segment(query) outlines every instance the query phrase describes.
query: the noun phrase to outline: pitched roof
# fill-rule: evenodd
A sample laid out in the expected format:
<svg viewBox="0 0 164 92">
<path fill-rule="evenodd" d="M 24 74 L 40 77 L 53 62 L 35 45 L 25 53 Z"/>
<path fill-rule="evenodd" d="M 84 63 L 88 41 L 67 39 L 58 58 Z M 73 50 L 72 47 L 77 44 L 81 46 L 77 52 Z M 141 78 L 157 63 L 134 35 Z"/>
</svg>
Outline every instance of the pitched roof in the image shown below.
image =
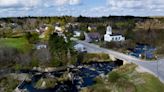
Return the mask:
<svg viewBox="0 0 164 92">
<path fill-rule="evenodd" d="M 92 39 L 99 39 L 100 38 L 100 34 L 97 32 L 92 32 L 87 34 L 89 35 L 88 36 Z"/>
</svg>

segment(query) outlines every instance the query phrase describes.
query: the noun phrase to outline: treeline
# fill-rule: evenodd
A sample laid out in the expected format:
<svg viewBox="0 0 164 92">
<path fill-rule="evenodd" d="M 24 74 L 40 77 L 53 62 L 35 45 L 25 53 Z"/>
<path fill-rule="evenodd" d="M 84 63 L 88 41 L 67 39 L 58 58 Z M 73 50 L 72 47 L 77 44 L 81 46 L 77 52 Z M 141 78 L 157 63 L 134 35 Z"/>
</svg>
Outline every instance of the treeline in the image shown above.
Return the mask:
<svg viewBox="0 0 164 92">
<path fill-rule="evenodd" d="M 129 20 L 140 21 L 144 21 L 148 19 L 152 19 L 148 17 L 141 17 L 127 16 L 115 16 L 101 17 L 89 17 L 79 16 L 78 18 L 77 16 L 77 21 L 75 22 L 86 23 L 98 23 L 102 22 L 100 23 L 112 22 L 125 21 Z"/>
<path fill-rule="evenodd" d="M 16 17 L 0 18 L 1 23 L 2 22 L 11 23 L 17 23 L 21 25 L 28 21 L 32 21 L 31 22 L 35 20 L 36 21 L 47 23 L 54 23 L 58 21 L 61 22 L 67 23 L 72 22 L 87 23 L 98 23 L 102 22 L 101 23 L 109 22 L 113 21 L 111 22 L 124 21 L 130 20 L 139 21 L 143 21 L 148 19 L 152 19 L 148 17 L 142 17 L 126 16 L 116 16 L 100 17 L 87 17 L 81 16 L 77 17 L 67 16 L 63 16 L 47 17 L 32 17 L 28 16 L 30 17 Z"/>
<path fill-rule="evenodd" d="M 61 22 L 67 22 L 65 23 L 69 22 L 73 22 L 71 21 L 75 19 L 75 18 L 70 16 L 66 16 L 58 17 L 60 16 L 52 17 L 32 17 L 28 16 L 30 17 L 14 17 L 0 18 L 1 23 L 2 22 L 9 23 L 17 23 L 21 25 L 29 21 L 30 22 L 38 21 L 36 22 L 43 23 L 41 22 L 46 23 L 54 23 L 58 21 Z"/>
</svg>

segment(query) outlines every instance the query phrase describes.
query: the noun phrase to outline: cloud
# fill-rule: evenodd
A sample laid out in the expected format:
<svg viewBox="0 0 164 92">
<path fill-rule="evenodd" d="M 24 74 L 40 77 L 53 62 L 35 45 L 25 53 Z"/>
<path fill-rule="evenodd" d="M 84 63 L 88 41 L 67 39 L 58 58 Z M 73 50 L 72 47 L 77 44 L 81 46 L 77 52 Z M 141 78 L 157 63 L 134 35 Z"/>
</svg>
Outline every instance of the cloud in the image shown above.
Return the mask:
<svg viewBox="0 0 164 92">
<path fill-rule="evenodd" d="M 107 5 L 112 9 L 118 10 L 121 9 L 126 10 L 130 9 L 137 10 L 147 10 L 156 11 L 158 9 L 159 10 L 160 9 L 164 9 L 164 1 L 162 0 L 107 0 Z"/>
<path fill-rule="evenodd" d="M 80 0 L 0 0 L 0 8 L 20 8 L 25 7 L 29 8 L 36 7 L 44 7 L 55 6 L 70 5 L 75 5 L 80 4 Z"/>
<path fill-rule="evenodd" d="M 0 8 L 17 8 L 28 7 L 30 7 L 28 8 L 33 7 L 38 5 L 40 0 L 0 0 Z"/>
<path fill-rule="evenodd" d="M 52 13 L 59 13 L 63 11 L 63 9 L 61 9 L 61 11 L 54 10 L 57 9 L 60 8 L 60 7 L 71 6 L 71 7 L 75 5 L 79 5 L 81 2 L 81 0 L 0 0 L 0 14 L 1 18 L 3 16 L 9 16 L 13 15 L 14 16 L 31 15 L 35 15 L 36 13 L 40 15 L 41 14 L 46 15 L 46 14 L 49 15 L 51 13 L 52 16 Z M 69 8 L 65 9 L 66 12 L 62 12 L 64 13 L 63 15 L 70 11 Z M 49 8 L 53 8 L 55 9 L 52 11 L 57 11 L 55 12 L 54 12 L 48 10 Z M 45 11 L 49 11 L 46 13 L 45 12 Z M 44 12 L 45 14 L 43 14 Z M 71 11 L 72 13 L 72 10 Z"/>
<path fill-rule="evenodd" d="M 13 16 L 28 15 L 37 16 L 37 15 L 41 16 L 41 15 L 45 16 L 48 15 L 46 16 L 52 15 L 50 16 L 57 15 L 72 15 L 76 16 L 80 15 L 91 16 L 99 16 L 118 15 L 139 15 L 144 16 L 144 15 L 148 16 L 151 15 L 164 15 L 164 0 L 0 0 L 0 17 L 3 16 Z"/>
<path fill-rule="evenodd" d="M 101 5 L 93 7 L 89 8 L 91 9 L 84 10 L 83 9 L 82 14 L 91 16 L 100 16 L 117 15 L 128 15 L 145 16 L 155 16 L 153 15 L 157 16 L 160 15 L 158 16 L 164 15 L 164 0 L 106 0 L 106 5 Z"/>
<path fill-rule="evenodd" d="M 69 0 L 69 4 L 72 5 L 76 5 L 81 3 L 80 0 Z"/>
<path fill-rule="evenodd" d="M 66 5 L 64 4 L 72 5 L 76 5 L 80 4 L 80 0 L 54 0 L 54 4 L 57 5 Z"/>
</svg>

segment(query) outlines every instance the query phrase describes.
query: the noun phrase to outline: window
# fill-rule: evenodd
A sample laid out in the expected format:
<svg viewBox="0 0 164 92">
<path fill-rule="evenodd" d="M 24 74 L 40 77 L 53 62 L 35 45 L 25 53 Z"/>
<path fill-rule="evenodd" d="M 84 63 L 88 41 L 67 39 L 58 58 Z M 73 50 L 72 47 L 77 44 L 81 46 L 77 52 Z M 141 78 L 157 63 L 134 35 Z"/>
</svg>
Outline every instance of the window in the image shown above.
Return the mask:
<svg viewBox="0 0 164 92">
<path fill-rule="evenodd" d="M 115 37 L 116 42 L 117 41 L 117 37 Z"/>
</svg>

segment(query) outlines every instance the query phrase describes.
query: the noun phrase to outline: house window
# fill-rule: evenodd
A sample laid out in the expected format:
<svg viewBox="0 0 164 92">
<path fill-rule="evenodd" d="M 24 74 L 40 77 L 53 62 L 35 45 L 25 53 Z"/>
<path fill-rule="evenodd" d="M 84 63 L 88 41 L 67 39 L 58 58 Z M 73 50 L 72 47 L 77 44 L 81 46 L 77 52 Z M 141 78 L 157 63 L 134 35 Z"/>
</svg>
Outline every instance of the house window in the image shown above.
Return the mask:
<svg viewBox="0 0 164 92">
<path fill-rule="evenodd" d="M 116 42 L 117 41 L 117 37 L 115 37 Z"/>
</svg>

